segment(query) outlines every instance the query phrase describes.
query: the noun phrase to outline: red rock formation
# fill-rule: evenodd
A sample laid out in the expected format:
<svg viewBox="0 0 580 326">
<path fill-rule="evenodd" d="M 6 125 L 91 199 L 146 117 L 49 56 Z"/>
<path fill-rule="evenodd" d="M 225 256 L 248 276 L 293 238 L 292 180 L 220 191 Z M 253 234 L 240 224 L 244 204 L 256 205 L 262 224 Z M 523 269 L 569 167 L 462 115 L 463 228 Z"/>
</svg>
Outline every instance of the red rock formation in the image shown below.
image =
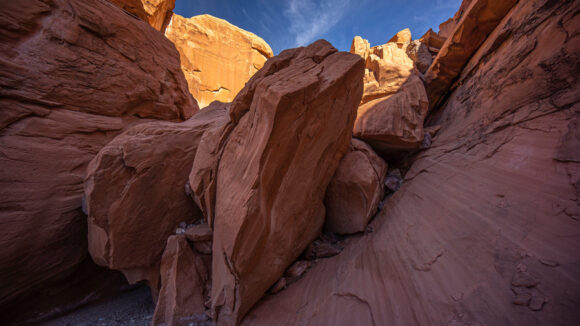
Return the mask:
<svg viewBox="0 0 580 326">
<path fill-rule="evenodd" d="M 173 14 L 173 10 L 175 6 L 175 0 L 108 0 L 134 15 L 147 22 L 154 28 L 162 32 L 164 32 L 170 21 Z"/>
<path fill-rule="evenodd" d="M 388 201 L 376 220 L 373 233 L 348 241 L 341 255 L 319 262 L 300 280 L 283 291 L 260 302 L 244 321 L 246 325 L 295 325 L 300 323 L 312 325 L 467 325 L 575 325 L 580 318 L 580 311 L 575 308 L 580 291 L 578 203 L 580 166 L 579 140 L 569 135 L 578 134 L 577 123 L 580 112 L 580 84 L 578 67 L 580 48 L 579 2 L 575 1 L 532 0 L 519 2 L 477 50 L 458 77 L 458 86 L 449 97 L 447 103 L 430 123 L 442 125 L 433 146 L 419 156 L 406 176 L 405 184 Z"/>
<path fill-rule="evenodd" d="M 424 45 L 419 42 L 414 52 L 415 44 L 406 42 L 410 37 L 405 30 L 397 34 L 403 43 L 392 42 L 370 48 L 367 41 L 357 36 L 351 46 L 351 53 L 356 53 L 365 59 L 364 93 L 358 111 L 354 129 L 354 135 L 370 144 L 375 150 L 384 154 L 390 154 L 405 149 L 419 148 L 423 140 L 423 122 L 427 113 L 428 103 L 423 83 L 419 78 L 413 62 L 407 53 L 415 54 L 415 60 L 423 62 L 423 69 L 428 63 L 419 60 L 419 56 L 425 56 L 424 49 L 420 49 Z"/>
<path fill-rule="evenodd" d="M 384 186 L 383 181 L 387 171 L 387 164 L 365 142 L 353 138 L 348 152 L 342 159 L 327 190 L 324 202 L 326 209 L 326 229 L 334 233 L 345 234 L 360 232 L 364 231 L 371 217 L 376 214 L 378 205 L 384 194 Z"/>
<path fill-rule="evenodd" d="M 0 118 L 0 276 L 0 313 L 5 323 L 14 315 L 25 311 L 28 318 L 51 305 L 80 304 L 90 299 L 89 294 L 97 288 L 85 272 L 98 270 L 88 262 L 85 218 L 80 208 L 86 165 L 102 147 L 129 125 L 140 121 L 139 117 L 180 121 L 197 112 L 197 105 L 187 90 L 187 84 L 179 67 L 178 54 L 173 45 L 159 33 L 107 2 L 92 0 L 24 0 L 3 2 L 0 8 L 0 100 L 2 111 Z M 84 278 L 86 286 L 73 282 Z M 68 289 L 79 295 L 73 297 Z"/>
<path fill-rule="evenodd" d="M 356 122 L 353 131 L 355 137 L 365 140 L 379 152 L 386 152 L 394 150 L 419 148 L 424 138 L 423 122 L 427 114 L 428 107 L 427 96 L 423 83 L 417 76 L 411 75 L 397 93 L 362 104 L 358 109 Z"/>
<path fill-rule="evenodd" d="M 468 9 L 473 0 L 464 0 L 458 10 L 453 17 L 444 22 L 439 25 L 439 35 L 444 38 L 449 38 L 452 34 L 459 23 L 464 14 Z"/>
<path fill-rule="evenodd" d="M 187 121 L 179 124 L 170 122 L 153 122 L 139 125 L 118 136 L 101 150 L 89 165 L 85 189 L 89 226 L 89 250 L 94 261 L 100 265 L 123 272 L 131 284 L 146 279 L 155 293 L 158 287 L 159 265 L 167 237 L 174 232 L 181 222 L 192 222 L 201 217 L 199 211 L 186 193 L 184 188 L 203 132 L 214 125 L 228 119 L 227 107 L 217 106 L 202 111 Z"/>
<path fill-rule="evenodd" d="M 216 132 L 216 142 L 222 149 L 207 148 L 214 153 L 223 153 L 217 160 L 211 155 L 206 155 L 217 167 L 206 179 L 216 184 L 213 188 L 192 186 L 192 189 L 215 189 L 215 194 L 201 192 L 201 202 L 215 203 L 213 222 L 212 310 L 219 325 L 237 324 L 245 314 L 282 275 L 284 271 L 318 235 L 324 223 L 323 197 L 327 186 L 341 158 L 348 149 L 356 107 L 361 98 L 363 63 L 358 56 L 337 52 L 328 42 L 318 41 L 307 47 L 287 50 L 269 61 L 249 82 L 232 103 L 230 128 L 224 128 L 228 136 Z M 203 179 L 204 173 L 191 172 Z M 203 199 L 214 196 L 212 200 Z"/>
<path fill-rule="evenodd" d="M 169 237 L 163 255 L 161 265 L 161 290 L 152 321 L 152 325 L 183 326 L 206 321 L 205 308 L 204 304 L 205 300 L 205 285 L 209 278 L 209 273 L 202 258 L 195 254 L 189 246 L 184 236 L 174 235 Z"/>
<path fill-rule="evenodd" d="M 420 39 L 421 42 L 429 47 L 440 49 L 443 45 L 446 39 L 446 38 L 436 33 L 431 29 L 429 29 Z"/>
<path fill-rule="evenodd" d="M 210 15 L 199 15 L 188 19 L 178 15 L 174 15 L 165 34 L 176 46 L 180 53 L 182 69 L 188 82 L 190 92 L 198 101 L 202 109 L 214 101 L 231 102 L 237 94 L 254 73 L 262 67 L 267 59 L 273 56 L 270 46 L 262 39 L 254 34 L 239 28 L 222 19 L 217 18 Z"/>
<path fill-rule="evenodd" d="M 390 39 L 387 43 L 391 43 L 392 42 L 397 43 L 400 49 L 401 48 L 406 44 L 410 43 L 412 40 L 411 30 L 408 28 L 405 29 L 400 31 Z"/>
<path fill-rule="evenodd" d="M 459 21 L 457 26 L 450 35 L 429 69 L 425 75 L 430 108 L 440 105 L 444 93 L 448 91 L 451 85 L 461 72 L 465 65 L 491 32 L 492 32 L 517 1 L 518 0 L 474 0 L 467 8 Z"/>
</svg>

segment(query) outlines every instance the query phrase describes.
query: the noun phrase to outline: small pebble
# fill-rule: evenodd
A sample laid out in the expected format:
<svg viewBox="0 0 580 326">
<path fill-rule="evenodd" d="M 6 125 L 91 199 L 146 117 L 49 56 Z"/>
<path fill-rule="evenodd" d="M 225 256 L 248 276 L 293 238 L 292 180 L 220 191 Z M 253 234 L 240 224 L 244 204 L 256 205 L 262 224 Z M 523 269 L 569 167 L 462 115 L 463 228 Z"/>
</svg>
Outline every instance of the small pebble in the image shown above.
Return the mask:
<svg viewBox="0 0 580 326">
<path fill-rule="evenodd" d="M 532 295 L 528 293 L 521 293 L 517 295 L 513 301 L 513 303 L 517 305 L 528 306 L 532 297 Z"/>
<path fill-rule="evenodd" d="M 543 309 L 544 304 L 546 301 L 544 297 L 542 295 L 538 294 L 532 297 L 528 307 L 529 307 L 530 310 L 535 311 L 539 311 Z"/>
</svg>

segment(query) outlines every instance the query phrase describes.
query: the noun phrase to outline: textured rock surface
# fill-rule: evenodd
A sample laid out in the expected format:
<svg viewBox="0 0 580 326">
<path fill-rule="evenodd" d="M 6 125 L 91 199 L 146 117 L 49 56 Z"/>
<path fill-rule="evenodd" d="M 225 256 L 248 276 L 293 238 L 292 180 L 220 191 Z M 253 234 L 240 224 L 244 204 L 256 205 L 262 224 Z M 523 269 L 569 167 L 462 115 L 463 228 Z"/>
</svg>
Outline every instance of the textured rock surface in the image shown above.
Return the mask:
<svg viewBox="0 0 580 326">
<path fill-rule="evenodd" d="M 461 72 L 467 62 L 475 52 L 513 6 L 518 0 L 474 0 L 459 20 L 458 25 L 449 36 L 425 76 L 429 101 L 429 107 L 432 108 L 439 105 L 444 95 L 449 89 L 453 82 Z"/>
<path fill-rule="evenodd" d="M 282 275 L 284 271 L 317 236 L 324 224 L 324 193 L 342 157 L 348 149 L 357 106 L 362 94 L 363 61 L 357 56 L 339 52 L 326 41 L 320 40 L 307 47 L 287 50 L 269 61 L 249 82 L 232 103 L 230 113 L 231 120 L 228 137 L 217 132 L 216 139 L 227 139 L 215 142 L 224 150 L 221 158 L 211 161 L 218 164 L 217 173 L 212 173 L 215 184 L 215 216 L 213 220 L 212 305 L 213 317 L 221 325 L 237 324 L 245 314 Z M 221 152 L 210 146 L 209 151 Z M 202 196 L 213 196 L 206 191 Z"/>
<path fill-rule="evenodd" d="M 348 152 L 342 159 L 327 190 L 324 201 L 326 209 L 326 217 L 325 228 L 334 233 L 347 234 L 364 231 L 371 217 L 376 214 L 378 205 L 383 197 L 384 191 L 383 182 L 387 169 L 387 164 L 365 142 L 353 138 Z"/>
<path fill-rule="evenodd" d="M 368 40 L 364 39 L 359 36 L 355 36 L 351 44 L 350 53 L 357 54 L 363 58 L 366 61 L 370 53 L 370 44 Z"/>
<path fill-rule="evenodd" d="M 197 106 L 187 90 L 187 85 L 179 66 L 178 54 L 171 42 L 145 24 L 131 17 L 115 6 L 103 1 L 57 0 L 46 1 L 25 0 L 16 2 L 4 2 L 0 7 L 0 103 L 2 110 L 0 117 L 0 273 L 0 314 L 5 322 L 13 315 L 25 310 L 29 318 L 42 308 L 38 300 L 67 309 L 64 300 L 79 304 L 90 299 L 89 293 L 95 289 L 87 273 L 97 270 L 87 255 L 86 219 L 81 210 L 81 200 L 86 166 L 100 149 L 127 126 L 138 121 L 140 117 L 175 120 L 186 118 L 197 112 Z M 80 294 L 74 299 L 65 294 L 67 288 Z M 83 280 L 87 286 L 80 286 L 72 280 Z"/>
<path fill-rule="evenodd" d="M 464 14 L 468 9 L 470 5 L 475 0 L 465 0 L 461 3 L 460 7 L 453 17 L 449 18 L 448 20 L 444 22 L 439 25 L 439 35 L 445 39 L 449 37 L 454 31 Z"/>
<path fill-rule="evenodd" d="M 366 59 L 365 64 L 364 89 L 363 98 L 359 107 L 353 135 L 366 141 L 376 150 L 384 154 L 398 152 L 402 149 L 418 148 L 424 139 L 423 122 L 426 116 L 428 107 L 427 97 L 423 83 L 419 77 L 413 61 L 407 53 L 416 55 L 417 67 L 425 68 L 427 59 L 431 59 L 430 54 L 425 52 L 424 45 L 417 41 L 410 43 L 405 43 L 400 49 L 398 44 L 393 42 L 370 48 L 367 41 L 357 36 L 351 46 L 351 53 L 357 54 Z M 407 40 L 405 31 L 400 31 L 400 39 Z"/>
<path fill-rule="evenodd" d="M 175 0 L 108 0 L 111 2 L 147 22 L 154 28 L 162 32 L 164 32 L 171 19 L 175 5 Z"/>
<path fill-rule="evenodd" d="M 437 33 L 436 33 L 431 29 L 429 29 L 420 39 L 421 42 L 429 47 L 440 49 L 443 45 L 446 39 Z"/>
<path fill-rule="evenodd" d="M 392 42 L 397 43 L 398 46 L 401 47 L 405 44 L 411 42 L 412 38 L 411 32 L 409 28 L 400 31 L 389 40 L 388 43 Z"/>
<path fill-rule="evenodd" d="M 209 278 L 209 273 L 202 258 L 195 254 L 189 246 L 184 236 L 173 235 L 169 237 L 163 255 L 161 265 L 161 288 L 154 315 L 152 321 L 152 325 L 184 326 L 205 321 L 209 318 L 205 314 L 205 299 L 206 283 Z"/>
<path fill-rule="evenodd" d="M 423 124 L 428 108 L 427 95 L 422 81 L 415 75 L 411 75 L 397 93 L 362 104 L 358 109 L 357 117 L 353 131 L 355 137 L 365 140 L 379 152 L 385 152 L 390 150 L 418 148 L 423 140 L 424 135 Z"/>
<path fill-rule="evenodd" d="M 578 140 L 567 135 L 577 134 L 580 87 L 578 62 L 580 29 L 577 15 L 580 5 L 577 1 L 550 1 L 535 0 L 519 2 L 477 52 L 459 78 L 460 82 L 441 114 L 432 119 L 442 126 L 432 147 L 420 156 L 406 175 L 406 183 L 388 201 L 376 220 L 374 232 L 363 237 L 350 239 L 341 255 L 317 263 L 301 280 L 276 295 L 265 299 L 244 319 L 246 325 L 391 325 L 575 325 L 580 319 L 580 311 L 575 308 L 580 299 L 580 255 L 577 245 L 580 240 L 578 194 L 579 179 Z M 530 288 L 512 286 L 513 277 L 524 270 L 540 283 Z M 536 301 L 528 307 L 512 303 L 521 293 L 530 293 Z M 575 150 L 568 153 L 568 159 L 558 158 L 560 152 L 571 144 L 576 144 Z"/>
<path fill-rule="evenodd" d="M 406 52 L 406 48 L 399 48 L 396 43 L 389 43 L 369 48 L 368 41 L 356 36 L 351 47 L 351 52 L 360 55 L 365 61 L 364 89 L 362 103 L 392 94 L 396 93 L 404 82 L 413 74 L 414 70 L 413 62 L 408 56 Z"/>
<path fill-rule="evenodd" d="M 184 190 L 197 148 L 204 131 L 216 124 L 228 119 L 227 107 L 214 107 L 200 112 L 190 119 L 182 123 L 164 122 L 154 122 L 141 124 L 118 136 L 101 150 L 89 165 L 85 187 L 86 202 L 89 225 L 89 250 L 94 261 L 100 265 L 123 272 L 131 283 L 146 279 L 155 292 L 157 288 L 159 263 L 168 236 L 173 233 L 181 222 L 191 223 L 202 216 Z"/>
<path fill-rule="evenodd" d="M 267 59 L 273 56 L 270 46 L 262 39 L 254 34 L 241 29 L 224 20 L 208 15 L 196 16 L 188 19 L 175 14 L 165 34 L 176 46 L 180 53 L 182 69 L 188 82 L 190 92 L 197 100 L 202 108 L 214 101 L 231 102 L 237 94 L 254 73 L 262 67 Z"/>
<path fill-rule="evenodd" d="M 432 62 L 432 56 L 428 49 L 428 46 L 420 40 L 416 40 L 409 43 L 406 49 L 406 52 L 410 59 L 414 61 L 419 72 L 425 73 L 430 66 Z"/>
</svg>

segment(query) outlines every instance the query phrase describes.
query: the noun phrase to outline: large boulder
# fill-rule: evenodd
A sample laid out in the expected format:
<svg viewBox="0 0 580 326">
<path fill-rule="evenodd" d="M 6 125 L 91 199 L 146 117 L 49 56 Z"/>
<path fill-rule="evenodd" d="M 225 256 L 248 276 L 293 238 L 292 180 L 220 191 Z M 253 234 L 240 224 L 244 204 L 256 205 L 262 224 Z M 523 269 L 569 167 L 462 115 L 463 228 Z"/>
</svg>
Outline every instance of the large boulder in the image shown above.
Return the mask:
<svg viewBox="0 0 580 326">
<path fill-rule="evenodd" d="M 247 316 L 244 325 L 501 325 L 576 325 L 580 317 L 577 303 L 580 299 L 580 250 L 580 214 L 578 203 L 580 167 L 580 147 L 577 128 L 580 114 L 580 81 L 579 77 L 580 47 L 579 1 L 530 0 L 520 1 L 502 21 L 469 61 L 459 77 L 458 86 L 449 97 L 446 106 L 430 123 L 442 125 L 434 145 L 421 154 L 407 173 L 405 183 L 387 202 L 373 224 L 374 232 L 348 241 L 341 255 L 318 262 L 304 277 L 281 292 L 262 301 Z"/>
<path fill-rule="evenodd" d="M 475 0 L 471 1 L 465 1 L 464 4 L 469 4 L 462 13 L 456 27 L 452 31 L 434 61 L 425 75 L 430 109 L 440 105 L 445 95 L 450 89 L 451 85 L 463 70 L 465 65 L 488 36 L 496 27 L 500 23 L 502 19 L 518 1 L 516 0 Z"/>
<path fill-rule="evenodd" d="M 274 56 L 270 47 L 262 38 L 237 27 L 224 20 L 208 15 L 199 15 L 188 19 L 175 14 L 171 20 L 165 34 L 176 46 L 180 54 L 182 68 L 188 82 L 190 92 L 197 100 L 202 108 L 214 101 L 231 102 L 252 75 L 262 67 L 268 58 Z"/>
<path fill-rule="evenodd" d="M 353 131 L 353 135 L 368 142 L 378 151 L 383 153 L 405 149 L 419 148 L 424 138 L 423 124 L 428 110 L 428 104 L 427 95 L 421 79 L 415 75 L 411 75 L 395 94 L 380 98 L 363 104 L 359 106 Z"/>
<path fill-rule="evenodd" d="M 206 321 L 207 317 L 205 313 L 206 284 L 210 277 L 206 263 L 201 256 L 193 252 L 183 235 L 172 235 L 167 240 L 167 244 L 163 254 L 160 271 L 161 275 L 161 288 L 151 325 L 178 326 L 185 326 Z"/>
<path fill-rule="evenodd" d="M 198 145 L 204 132 L 221 121 L 228 119 L 227 107 L 218 104 L 203 110 L 192 118 L 182 123 L 164 122 L 152 122 L 139 125 L 118 136 L 103 148 L 90 163 L 85 184 L 86 208 L 88 215 L 88 225 L 89 250 L 93 259 L 97 264 L 113 269 L 122 271 L 131 283 L 146 280 L 155 294 L 159 286 L 159 266 L 167 237 L 174 232 L 181 222 L 191 223 L 200 218 L 201 214 L 185 190 L 189 173 L 194 160 Z"/>
<path fill-rule="evenodd" d="M 207 155 L 218 167 L 212 171 L 205 169 L 207 184 L 214 182 L 215 187 L 191 187 L 211 190 L 201 193 L 202 198 L 214 196 L 212 284 L 211 304 L 214 320 L 223 325 L 238 324 L 245 314 L 283 274 L 285 270 L 318 235 L 323 227 L 325 212 L 323 201 L 325 191 L 342 157 L 348 149 L 357 107 L 362 95 L 363 60 L 352 54 L 339 52 L 326 41 L 320 40 L 306 47 L 283 51 L 280 55 L 267 61 L 266 65 L 250 80 L 231 105 L 229 128 L 225 127 L 215 133 L 220 149 L 207 148 L 220 156 Z M 204 173 L 192 171 L 192 175 L 203 177 Z"/>
<path fill-rule="evenodd" d="M 370 48 L 367 41 L 357 36 L 351 46 L 351 52 L 359 55 L 365 59 L 364 91 L 354 128 L 355 137 L 365 140 L 377 151 L 384 155 L 397 154 L 403 150 L 415 149 L 420 147 L 424 138 L 423 123 L 427 113 L 428 105 L 424 85 L 419 77 L 413 61 L 408 54 L 415 54 L 417 58 L 424 55 L 424 45 L 419 41 L 403 44 L 400 48 L 398 43 L 392 42 Z M 399 33 L 401 40 L 407 40 L 405 30 Z M 415 43 L 419 44 L 414 52 Z"/>
<path fill-rule="evenodd" d="M 100 286 L 91 281 L 87 271 L 97 270 L 87 253 L 86 218 L 80 209 L 86 166 L 100 149 L 122 131 L 145 118 L 179 121 L 190 117 L 199 109 L 187 89 L 187 85 L 179 64 L 179 55 L 171 42 L 147 25 L 131 17 L 115 6 L 99 0 L 23 0 L 1 3 L 0 10 L 0 103 L 2 110 L 0 117 L 0 248 L 0 314 L 7 323 L 16 315 L 41 318 L 42 310 L 55 312 L 54 306 L 72 308 L 87 301 Z M 75 279 L 84 279 L 86 286 L 75 283 Z"/>
<path fill-rule="evenodd" d="M 384 192 L 384 181 L 387 170 L 387 164 L 373 150 L 369 145 L 360 140 L 353 138 L 348 152 L 342 159 L 327 189 L 324 201 L 326 209 L 326 219 L 325 228 L 329 231 L 340 234 L 350 234 L 364 231 L 370 219 L 376 214 L 379 203 L 383 198 Z"/>
<path fill-rule="evenodd" d="M 173 14 L 173 10 L 175 6 L 175 0 L 108 0 L 134 15 L 147 22 L 154 28 L 159 31 L 164 32 L 170 21 Z"/>
</svg>

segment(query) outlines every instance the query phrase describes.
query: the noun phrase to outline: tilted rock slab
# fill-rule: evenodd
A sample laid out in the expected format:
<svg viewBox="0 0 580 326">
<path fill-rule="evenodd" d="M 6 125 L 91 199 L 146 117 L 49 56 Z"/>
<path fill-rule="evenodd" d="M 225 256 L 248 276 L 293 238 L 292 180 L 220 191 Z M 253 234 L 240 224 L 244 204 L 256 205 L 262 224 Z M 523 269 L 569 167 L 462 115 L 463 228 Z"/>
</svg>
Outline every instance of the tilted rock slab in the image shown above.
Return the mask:
<svg viewBox="0 0 580 326">
<path fill-rule="evenodd" d="M 199 211 L 185 191 L 185 185 L 201 138 L 204 131 L 220 121 L 228 119 L 228 112 L 226 107 L 218 105 L 201 111 L 192 118 L 182 123 L 162 122 L 153 122 L 139 125 L 118 136 L 101 150 L 89 165 L 85 184 L 86 204 L 88 219 L 89 250 L 94 261 L 99 265 L 122 271 L 131 283 L 146 280 L 155 294 L 159 287 L 159 266 L 167 238 L 173 233 L 181 222 L 190 223 L 201 217 Z"/>
<path fill-rule="evenodd" d="M 418 148 L 422 143 L 424 136 L 423 124 L 428 110 L 428 101 L 423 82 L 416 75 L 411 75 L 397 93 L 362 104 L 358 109 L 357 116 L 353 131 L 355 137 L 365 140 L 379 152 L 386 152 L 394 150 Z"/>
<path fill-rule="evenodd" d="M 246 313 L 283 274 L 285 270 L 318 235 L 324 223 L 325 211 L 323 201 L 325 191 L 342 157 L 348 149 L 357 106 L 362 94 L 363 61 L 358 56 L 338 51 L 325 41 L 320 40 L 307 47 L 288 50 L 269 60 L 235 99 L 231 107 L 231 128 L 227 136 L 217 133 L 218 139 L 228 139 L 224 142 L 215 141 L 223 148 L 216 174 L 207 172 L 215 177 L 215 216 L 213 222 L 212 304 L 213 318 L 221 325 L 237 325 Z M 206 192 L 201 192 L 202 197 L 212 196 Z"/>
<path fill-rule="evenodd" d="M 430 109 L 440 105 L 444 95 L 448 93 L 454 80 L 458 77 L 466 64 L 475 52 L 515 4 L 518 0 L 474 0 L 463 2 L 469 4 L 453 31 L 449 36 L 429 69 L 425 74 L 426 85 Z"/>
<path fill-rule="evenodd" d="M 578 136 L 578 118 L 580 114 L 580 83 L 578 68 L 580 49 L 579 1 L 532 0 L 519 2 L 483 44 L 460 75 L 460 86 L 451 94 L 441 116 L 431 122 L 441 124 L 436 144 L 421 154 L 407 173 L 405 183 L 386 203 L 374 223 L 374 233 L 348 241 L 341 255 L 320 261 L 300 280 L 279 293 L 260 302 L 246 317 L 243 325 L 454 325 L 575 325 L 580 318 L 577 306 L 580 290 L 580 250 L 580 213 L 578 204 L 580 172 L 580 144 Z M 533 296 L 528 307 L 522 305 L 518 292 Z M 575 150 L 562 153 L 575 145 Z"/>
<path fill-rule="evenodd" d="M 9 323 L 12 316 L 22 313 L 28 318 L 42 318 L 44 312 L 70 308 L 90 300 L 89 294 L 106 287 L 106 280 L 95 274 L 99 269 L 91 262 L 87 251 L 86 218 L 80 209 L 86 166 L 101 148 L 130 125 L 141 122 L 143 118 L 179 121 L 188 118 L 198 111 L 197 105 L 187 90 L 187 85 L 179 64 L 179 55 L 172 44 L 158 32 L 109 3 L 95 0 L 4 1 L 0 7 L 0 104 L 0 226 L 0 313 L 4 322 Z"/>
<path fill-rule="evenodd" d="M 273 56 L 270 46 L 261 38 L 252 33 L 239 28 L 222 19 L 217 18 L 210 15 L 202 15 L 186 18 L 174 13 L 170 24 L 165 32 L 166 37 L 174 43 L 180 54 L 181 66 L 189 85 L 189 90 L 202 108 L 214 101 L 231 102 L 249 79 L 263 66 L 267 59 Z"/>
<path fill-rule="evenodd" d="M 184 235 L 172 235 L 167 240 L 167 244 L 163 254 L 160 271 L 161 275 L 161 288 L 151 325 L 155 326 L 159 325 L 170 326 L 186 326 L 193 323 L 206 321 L 208 318 L 205 313 L 204 298 L 206 283 L 210 276 L 207 268 L 204 259 L 192 251 Z"/>
<path fill-rule="evenodd" d="M 107 0 L 117 5 L 127 11 L 135 15 L 146 22 L 148 22 L 154 29 L 164 32 L 170 21 L 173 14 L 173 10 L 175 6 L 175 0 Z"/>
<path fill-rule="evenodd" d="M 324 201 L 326 209 L 326 219 L 325 228 L 332 232 L 340 234 L 350 234 L 364 231 L 370 219 L 376 214 L 378 206 L 384 195 L 384 180 L 387 170 L 387 165 L 382 158 L 377 155 L 369 145 L 360 140 L 353 138 L 348 152 L 342 159 L 327 189 Z"/>
</svg>

